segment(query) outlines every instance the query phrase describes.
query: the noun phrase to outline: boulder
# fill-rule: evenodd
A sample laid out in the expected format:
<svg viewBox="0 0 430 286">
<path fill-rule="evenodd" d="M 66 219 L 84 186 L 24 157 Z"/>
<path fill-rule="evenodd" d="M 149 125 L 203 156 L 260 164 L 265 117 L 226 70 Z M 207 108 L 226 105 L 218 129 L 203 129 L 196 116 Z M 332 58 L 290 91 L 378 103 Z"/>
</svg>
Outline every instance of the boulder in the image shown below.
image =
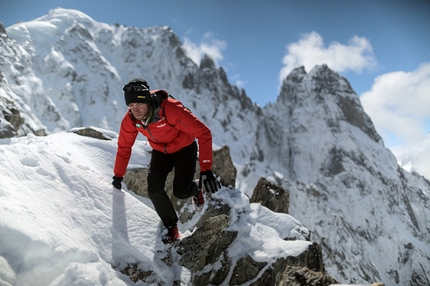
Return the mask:
<svg viewBox="0 0 430 286">
<path fill-rule="evenodd" d="M 79 135 L 90 137 L 103 140 L 113 140 L 105 134 L 104 133 L 94 129 L 95 128 L 88 127 L 84 128 L 75 128 L 70 131 Z"/>
<path fill-rule="evenodd" d="M 250 202 L 253 203 L 259 203 L 265 206 L 271 210 L 275 212 L 288 213 L 289 205 L 289 193 L 284 189 L 268 181 L 264 178 L 260 178 L 253 192 Z"/>
</svg>

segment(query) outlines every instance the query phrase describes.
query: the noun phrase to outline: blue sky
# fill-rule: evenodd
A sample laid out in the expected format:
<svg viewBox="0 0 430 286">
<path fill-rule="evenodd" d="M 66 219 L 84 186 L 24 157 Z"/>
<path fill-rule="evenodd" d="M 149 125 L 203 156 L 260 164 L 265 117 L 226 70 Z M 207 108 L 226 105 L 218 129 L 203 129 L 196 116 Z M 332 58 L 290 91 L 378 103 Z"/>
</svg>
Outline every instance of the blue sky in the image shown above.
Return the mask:
<svg viewBox="0 0 430 286">
<path fill-rule="evenodd" d="M 360 1 L 305 1 L 211 0 L 196 1 L 186 0 L 163 0 L 151 1 L 139 0 L 106 1 L 78 0 L 0 0 L 0 20 L 6 28 L 18 21 L 28 21 L 47 14 L 49 10 L 58 7 L 76 9 L 85 13 L 97 21 L 112 24 L 116 23 L 141 28 L 162 25 L 170 26 L 186 46 L 190 56 L 197 61 L 204 52 L 210 54 L 226 71 L 230 81 L 243 88 L 252 100 L 262 106 L 269 102 L 276 102 L 281 81 L 294 67 L 304 65 L 308 72 L 316 64 L 324 63 L 347 78 L 362 101 L 363 105 L 388 147 L 422 139 L 430 132 L 430 16 L 430 0 L 399 1 L 395 0 Z"/>
</svg>

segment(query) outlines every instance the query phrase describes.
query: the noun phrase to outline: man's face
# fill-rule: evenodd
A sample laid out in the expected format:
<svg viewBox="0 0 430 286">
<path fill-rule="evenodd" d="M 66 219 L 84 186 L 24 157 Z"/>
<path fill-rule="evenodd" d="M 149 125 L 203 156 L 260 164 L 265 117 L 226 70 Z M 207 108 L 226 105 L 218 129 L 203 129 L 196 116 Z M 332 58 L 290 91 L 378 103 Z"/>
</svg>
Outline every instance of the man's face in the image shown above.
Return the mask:
<svg viewBox="0 0 430 286">
<path fill-rule="evenodd" d="M 128 106 L 130 109 L 133 115 L 137 120 L 141 120 L 145 118 L 147 115 L 149 109 L 149 105 L 144 103 L 130 103 Z"/>
</svg>

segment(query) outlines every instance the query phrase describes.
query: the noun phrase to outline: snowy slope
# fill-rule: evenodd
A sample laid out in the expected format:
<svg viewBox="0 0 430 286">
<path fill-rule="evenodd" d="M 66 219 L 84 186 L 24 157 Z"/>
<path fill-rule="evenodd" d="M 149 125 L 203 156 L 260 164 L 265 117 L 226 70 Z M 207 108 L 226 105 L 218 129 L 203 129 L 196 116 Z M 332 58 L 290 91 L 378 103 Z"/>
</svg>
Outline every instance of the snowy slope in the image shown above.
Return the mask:
<svg viewBox="0 0 430 286">
<path fill-rule="evenodd" d="M 189 272 L 184 268 L 178 274 L 157 259 L 157 250 L 163 249 L 161 241 L 159 220 L 149 200 L 124 191 L 113 190 L 111 185 L 112 165 L 116 151 L 116 133 L 103 131 L 115 138 L 110 142 L 62 132 L 45 137 L 28 136 L 15 139 L 8 145 L 0 145 L 0 285 L 68 285 L 143 285 L 132 281 L 111 267 L 140 261 L 141 270 L 155 270 L 159 284 L 172 285 L 174 277 L 180 276 L 184 284 L 189 280 Z M 240 231 L 232 255 L 247 253 L 259 261 L 270 261 L 276 257 L 295 256 L 306 250 L 310 242 L 304 241 L 283 241 L 284 236 L 299 237 L 292 232 L 300 223 L 289 215 L 274 213 L 259 205 L 250 205 L 248 199 L 239 193 L 224 189 L 215 194 L 217 198 L 231 203 L 231 207 L 239 213 L 233 218 L 231 228 Z M 148 146 L 145 141 L 140 141 L 133 147 L 132 166 L 145 166 L 149 159 Z M 184 236 L 190 236 L 195 227 L 191 223 L 178 225 Z M 272 235 L 261 237 L 261 230 Z"/>
</svg>

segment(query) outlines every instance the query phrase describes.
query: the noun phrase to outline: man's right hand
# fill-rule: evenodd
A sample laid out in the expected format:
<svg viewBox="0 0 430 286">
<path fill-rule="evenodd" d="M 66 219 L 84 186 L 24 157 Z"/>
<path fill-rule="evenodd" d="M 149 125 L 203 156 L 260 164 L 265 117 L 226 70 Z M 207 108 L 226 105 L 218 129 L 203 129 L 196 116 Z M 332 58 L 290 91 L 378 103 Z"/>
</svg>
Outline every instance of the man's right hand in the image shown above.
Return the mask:
<svg viewBox="0 0 430 286">
<path fill-rule="evenodd" d="M 116 188 L 120 190 L 121 190 L 121 183 L 123 179 L 122 177 L 113 176 L 113 178 L 112 185 Z"/>
</svg>

